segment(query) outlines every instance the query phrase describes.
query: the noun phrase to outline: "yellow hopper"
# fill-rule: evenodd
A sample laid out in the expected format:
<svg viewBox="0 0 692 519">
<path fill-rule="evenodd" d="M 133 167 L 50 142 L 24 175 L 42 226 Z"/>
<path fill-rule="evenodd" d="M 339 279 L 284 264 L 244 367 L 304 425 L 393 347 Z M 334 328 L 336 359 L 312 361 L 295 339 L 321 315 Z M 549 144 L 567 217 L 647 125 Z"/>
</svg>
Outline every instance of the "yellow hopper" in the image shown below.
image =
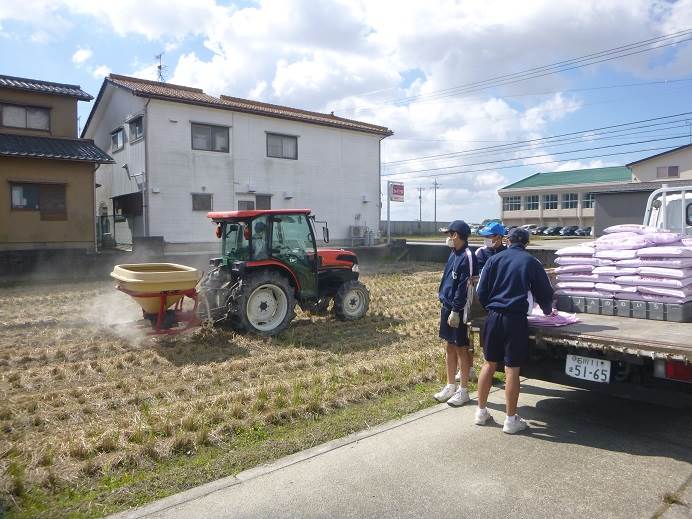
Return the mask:
<svg viewBox="0 0 692 519">
<path fill-rule="evenodd" d="M 159 314 L 180 301 L 184 296 L 194 294 L 196 285 L 200 277 L 198 269 L 182 265 L 170 263 L 144 263 L 140 264 L 130 264 L 116 265 L 110 275 L 119 282 L 117 288 L 131 296 L 142 308 L 145 314 Z"/>
</svg>

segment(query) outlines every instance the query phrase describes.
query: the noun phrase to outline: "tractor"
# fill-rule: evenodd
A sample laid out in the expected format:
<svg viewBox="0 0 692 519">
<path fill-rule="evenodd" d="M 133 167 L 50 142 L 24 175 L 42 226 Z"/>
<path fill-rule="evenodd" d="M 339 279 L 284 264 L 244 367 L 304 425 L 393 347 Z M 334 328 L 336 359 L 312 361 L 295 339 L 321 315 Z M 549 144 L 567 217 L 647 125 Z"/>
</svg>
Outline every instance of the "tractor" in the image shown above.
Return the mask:
<svg viewBox="0 0 692 519">
<path fill-rule="evenodd" d="M 284 330 L 295 316 L 296 302 L 304 312 L 326 316 L 333 300 L 332 311 L 336 318 L 343 320 L 354 320 L 362 318 L 368 310 L 370 297 L 368 289 L 359 279 L 359 265 L 357 257 L 353 252 L 341 249 L 317 248 L 314 228 L 318 223 L 322 223 L 323 242 L 329 243 L 329 230 L 325 222 L 317 222 L 309 209 L 285 209 L 281 210 L 245 210 L 208 213 L 208 217 L 216 224 L 216 235 L 220 240 L 220 257 L 210 260 L 210 268 L 200 283 L 198 314 L 200 319 L 223 325 L 229 325 L 236 330 L 265 335 L 275 335 Z"/>
</svg>

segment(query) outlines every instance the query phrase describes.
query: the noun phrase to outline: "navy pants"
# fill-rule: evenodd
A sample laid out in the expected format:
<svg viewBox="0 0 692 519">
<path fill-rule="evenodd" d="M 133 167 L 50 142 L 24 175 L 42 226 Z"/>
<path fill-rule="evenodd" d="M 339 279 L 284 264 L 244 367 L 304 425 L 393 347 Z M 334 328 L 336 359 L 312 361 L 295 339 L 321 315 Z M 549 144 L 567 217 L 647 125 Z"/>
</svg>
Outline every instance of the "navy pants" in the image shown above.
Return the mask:
<svg viewBox="0 0 692 519">
<path fill-rule="evenodd" d="M 501 363 L 508 367 L 521 367 L 528 357 L 528 323 L 526 315 L 517 313 L 501 313 L 489 309 L 482 333 L 484 357 L 487 361 Z"/>
<path fill-rule="evenodd" d="M 467 326 L 463 323 L 460 323 L 458 328 L 453 328 L 448 325 L 447 321 L 452 309 L 443 306 L 441 310 L 441 314 L 439 330 L 439 337 L 448 342 L 460 347 L 469 347 L 469 342 Z"/>
</svg>

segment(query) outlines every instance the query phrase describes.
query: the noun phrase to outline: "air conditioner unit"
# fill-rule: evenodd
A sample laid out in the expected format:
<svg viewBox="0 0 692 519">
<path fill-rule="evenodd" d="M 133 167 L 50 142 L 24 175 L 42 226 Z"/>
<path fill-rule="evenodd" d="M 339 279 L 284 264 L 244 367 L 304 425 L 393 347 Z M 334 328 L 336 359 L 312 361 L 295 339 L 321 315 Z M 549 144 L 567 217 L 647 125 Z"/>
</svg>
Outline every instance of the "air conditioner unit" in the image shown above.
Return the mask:
<svg viewBox="0 0 692 519">
<path fill-rule="evenodd" d="M 285 200 L 289 200 L 294 198 L 294 197 L 293 193 L 286 191 L 283 192 L 283 197 Z"/>
</svg>

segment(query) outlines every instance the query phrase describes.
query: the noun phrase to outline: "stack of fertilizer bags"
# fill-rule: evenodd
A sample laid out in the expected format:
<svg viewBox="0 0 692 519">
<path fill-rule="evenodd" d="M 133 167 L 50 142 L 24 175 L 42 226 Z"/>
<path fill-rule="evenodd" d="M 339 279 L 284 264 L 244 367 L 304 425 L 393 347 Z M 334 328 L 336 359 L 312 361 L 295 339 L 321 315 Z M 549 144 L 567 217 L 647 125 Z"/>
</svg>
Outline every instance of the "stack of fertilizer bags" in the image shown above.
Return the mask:
<svg viewBox="0 0 692 519">
<path fill-rule="evenodd" d="M 557 250 L 557 294 L 576 296 L 623 299 L 669 303 L 683 303 L 692 300 L 692 239 L 664 230 L 634 224 L 615 225 L 604 230 L 605 235 L 591 242 Z"/>
</svg>

